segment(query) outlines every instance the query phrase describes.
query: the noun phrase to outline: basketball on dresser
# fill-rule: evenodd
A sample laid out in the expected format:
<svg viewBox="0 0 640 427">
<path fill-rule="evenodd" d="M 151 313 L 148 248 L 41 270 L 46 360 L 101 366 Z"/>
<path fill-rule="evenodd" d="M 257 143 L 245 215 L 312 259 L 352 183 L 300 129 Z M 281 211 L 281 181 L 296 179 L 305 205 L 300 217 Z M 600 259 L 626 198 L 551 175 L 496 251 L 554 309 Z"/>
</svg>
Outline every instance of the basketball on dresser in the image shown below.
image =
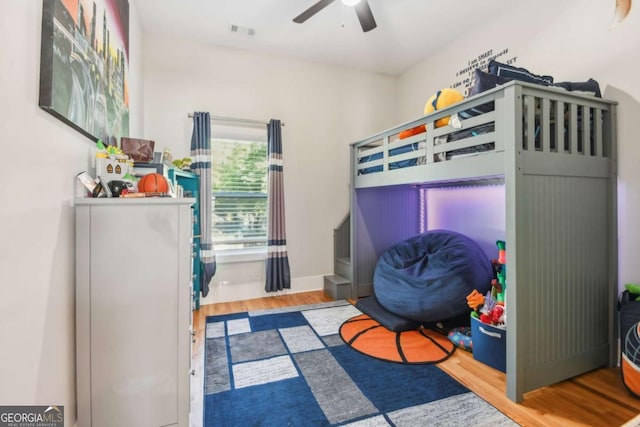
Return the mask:
<svg viewBox="0 0 640 427">
<path fill-rule="evenodd" d="M 166 179 L 163 175 L 156 173 L 152 173 L 143 176 L 138 183 L 138 191 L 145 193 L 167 193 L 169 188 L 168 183 Z"/>
</svg>

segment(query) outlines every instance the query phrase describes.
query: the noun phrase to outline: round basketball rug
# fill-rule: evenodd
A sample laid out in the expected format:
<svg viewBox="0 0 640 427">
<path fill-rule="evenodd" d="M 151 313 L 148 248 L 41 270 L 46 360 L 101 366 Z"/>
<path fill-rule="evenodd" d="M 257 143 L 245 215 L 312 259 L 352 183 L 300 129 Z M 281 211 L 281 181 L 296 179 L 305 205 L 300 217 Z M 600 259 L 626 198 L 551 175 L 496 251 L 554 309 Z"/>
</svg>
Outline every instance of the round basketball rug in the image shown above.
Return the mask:
<svg viewBox="0 0 640 427">
<path fill-rule="evenodd" d="M 362 314 L 345 321 L 341 326 L 339 332 L 341 337 L 345 343 L 355 350 L 368 356 L 387 361 L 404 364 L 432 364 L 444 361 L 455 351 L 455 345 L 441 332 L 421 327 L 416 330 L 397 332 L 391 331 L 383 326 L 366 314 Z"/>
</svg>

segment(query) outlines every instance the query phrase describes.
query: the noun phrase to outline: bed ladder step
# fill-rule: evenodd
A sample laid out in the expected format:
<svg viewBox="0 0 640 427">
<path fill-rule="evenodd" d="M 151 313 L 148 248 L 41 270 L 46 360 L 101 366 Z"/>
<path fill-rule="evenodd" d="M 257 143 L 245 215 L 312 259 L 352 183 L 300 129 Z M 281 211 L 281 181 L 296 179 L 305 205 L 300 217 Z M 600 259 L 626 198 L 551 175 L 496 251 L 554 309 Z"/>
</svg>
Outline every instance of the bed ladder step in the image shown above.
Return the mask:
<svg viewBox="0 0 640 427">
<path fill-rule="evenodd" d="M 334 264 L 333 275 L 324 275 L 324 290 L 326 294 L 336 300 L 346 299 L 351 298 L 351 289 L 352 271 L 350 253 L 350 214 L 347 213 L 334 230 L 333 236 L 334 246 Z"/>
<path fill-rule="evenodd" d="M 336 258 L 334 264 L 334 274 L 338 275 L 350 281 L 352 280 L 352 274 L 351 261 L 349 257 L 345 257 L 341 258 Z"/>
<path fill-rule="evenodd" d="M 328 275 L 324 276 L 324 292 L 328 295 L 335 300 L 339 300 L 351 298 L 351 284 L 350 280 L 338 275 Z"/>
</svg>

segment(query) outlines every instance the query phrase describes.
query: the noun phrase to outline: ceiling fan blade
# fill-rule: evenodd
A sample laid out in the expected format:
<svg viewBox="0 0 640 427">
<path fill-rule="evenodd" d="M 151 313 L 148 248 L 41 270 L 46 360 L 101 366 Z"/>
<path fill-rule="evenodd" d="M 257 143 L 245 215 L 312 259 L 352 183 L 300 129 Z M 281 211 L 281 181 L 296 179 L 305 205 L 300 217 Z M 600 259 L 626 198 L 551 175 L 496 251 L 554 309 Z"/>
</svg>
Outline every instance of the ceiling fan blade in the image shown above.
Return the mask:
<svg viewBox="0 0 640 427">
<path fill-rule="evenodd" d="M 363 0 L 355 5 L 355 10 L 361 25 L 363 31 L 367 32 L 376 28 L 377 25 L 367 0 Z"/>
<path fill-rule="evenodd" d="M 293 22 L 298 23 L 303 23 L 317 13 L 335 1 L 336 0 L 319 0 L 319 1 L 306 10 L 298 16 L 293 19 Z"/>
</svg>

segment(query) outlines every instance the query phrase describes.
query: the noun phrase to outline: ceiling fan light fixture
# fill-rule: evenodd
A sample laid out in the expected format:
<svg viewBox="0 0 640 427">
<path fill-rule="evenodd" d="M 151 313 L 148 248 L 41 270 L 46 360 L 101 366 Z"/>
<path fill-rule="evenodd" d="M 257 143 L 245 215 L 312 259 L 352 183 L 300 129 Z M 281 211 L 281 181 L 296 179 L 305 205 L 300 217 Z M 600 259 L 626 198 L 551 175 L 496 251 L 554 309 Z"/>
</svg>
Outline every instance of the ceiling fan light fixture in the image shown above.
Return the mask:
<svg viewBox="0 0 640 427">
<path fill-rule="evenodd" d="M 365 33 L 374 29 L 377 27 L 376 21 L 369 5 L 368 0 L 340 0 L 345 6 L 353 7 L 362 28 Z M 293 19 L 293 22 L 300 24 L 305 22 L 326 7 L 335 2 L 335 0 L 318 0 L 298 16 Z"/>
</svg>

